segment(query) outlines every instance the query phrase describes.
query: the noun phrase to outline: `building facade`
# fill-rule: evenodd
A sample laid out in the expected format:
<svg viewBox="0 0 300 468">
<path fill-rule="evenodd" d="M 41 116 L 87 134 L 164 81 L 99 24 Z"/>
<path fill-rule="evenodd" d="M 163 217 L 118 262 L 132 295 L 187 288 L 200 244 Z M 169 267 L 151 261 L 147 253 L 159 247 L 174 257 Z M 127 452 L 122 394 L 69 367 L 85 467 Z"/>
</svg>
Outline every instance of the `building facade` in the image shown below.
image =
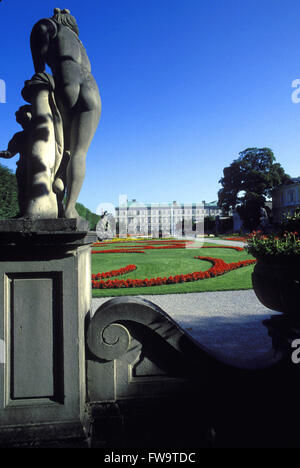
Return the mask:
<svg viewBox="0 0 300 468">
<path fill-rule="evenodd" d="M 174 202 L 170 203 L 144 204 L 133 199 L 132 201 L 124 201 L 121 206 L 116 207 L 116 216 L 117 234 L 121 237 L 127 237 L 127 235 L 138 236 L 164 237 L 173 236 L 190 236 L 203 233 L 204 223 L 204 217 L 209 216 L 215 217 L 220 215 L 221 211 L 216 202 L 206 203 L 204 202 L 185 204 Z"/>
<path fill-rule="evenodd" d="M 292 179 L 293 183 L 286 185 L 282 185 L 278 187 L 274 190 L 272 195 L 273 209 L 273 221 L 276 223 L 282 222 L 285 215 L 291 215 L 295 213 L 296 209 L 300 209 L 300 177 Z"/>
</svg>

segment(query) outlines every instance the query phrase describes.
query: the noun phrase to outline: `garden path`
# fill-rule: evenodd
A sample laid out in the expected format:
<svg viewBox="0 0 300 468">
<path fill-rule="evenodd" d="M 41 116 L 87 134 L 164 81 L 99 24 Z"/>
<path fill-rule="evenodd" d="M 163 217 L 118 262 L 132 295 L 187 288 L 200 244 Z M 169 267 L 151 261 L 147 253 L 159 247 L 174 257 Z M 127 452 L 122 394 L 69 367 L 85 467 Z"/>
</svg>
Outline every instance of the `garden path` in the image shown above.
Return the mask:
<svg viewBox="0 0 300 468">
<path fill-rule="evenodd" d="M 196 340 L 210 349 L 220 353 L 229 358 L 251 359 L 261 356 L 271 348 L 271 341 L 266 328 L 261 322 L 276 313 L 265 307 L 258 300 L 253 290 L 241 290 L 239 291 L 226 291 L 160 295 L 146 295 L 142 297 L 156 304 L 166 312 L 185 330 Z M 110 298 L 98 298 L 92 300 L 92 311 L 95 312 L 98 307 Z"/>
</svg>

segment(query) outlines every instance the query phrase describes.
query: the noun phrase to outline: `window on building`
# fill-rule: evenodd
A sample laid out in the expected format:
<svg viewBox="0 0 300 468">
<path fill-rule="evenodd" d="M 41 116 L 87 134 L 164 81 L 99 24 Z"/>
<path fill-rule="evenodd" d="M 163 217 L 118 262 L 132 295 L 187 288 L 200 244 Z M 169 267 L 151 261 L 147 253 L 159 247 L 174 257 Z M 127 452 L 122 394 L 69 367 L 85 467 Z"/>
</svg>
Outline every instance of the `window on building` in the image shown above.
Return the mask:
<svg viewBox="0 0 300 468">
<path fill-rule="evenodd" d="M 288 193 L 288 200 L 289 202 L 293 202 L 294 200 L 294 190 L 290 190 Z"/>
</svg>

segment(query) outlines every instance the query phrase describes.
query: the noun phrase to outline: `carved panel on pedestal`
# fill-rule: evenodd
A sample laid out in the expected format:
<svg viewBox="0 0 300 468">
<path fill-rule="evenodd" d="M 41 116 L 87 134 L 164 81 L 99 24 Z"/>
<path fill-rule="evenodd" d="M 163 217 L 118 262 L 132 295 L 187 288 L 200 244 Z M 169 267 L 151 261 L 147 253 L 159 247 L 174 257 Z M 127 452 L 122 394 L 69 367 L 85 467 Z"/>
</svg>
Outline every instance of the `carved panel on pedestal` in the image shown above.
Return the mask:
<svg viewBox="0 0 300 468">
<path fill-rule="evenodd" d="M 6 306 L 6 339 L 9 359 L 6 372 L 6 402 L 8 406 L 36 404 L 38 399 L 42 403 L 63 403 L 63 325 L 62 292 L 62 274 L 58 272 L 36 273 L 11 273 L 6 275 L 6 291 L 7 295 Z"/>
</svg>

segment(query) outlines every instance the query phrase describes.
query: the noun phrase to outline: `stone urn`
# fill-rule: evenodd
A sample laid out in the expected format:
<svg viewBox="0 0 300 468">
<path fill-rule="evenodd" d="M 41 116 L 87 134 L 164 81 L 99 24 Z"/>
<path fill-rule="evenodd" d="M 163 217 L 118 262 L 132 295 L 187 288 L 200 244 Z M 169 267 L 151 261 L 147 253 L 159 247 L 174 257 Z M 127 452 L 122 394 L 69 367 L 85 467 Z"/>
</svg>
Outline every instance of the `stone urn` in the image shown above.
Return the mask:
<svg viewBox="0 0 300 468">
<path fill-rule="evenodd" d="M 268 255 L 257 257 L 257 261 L 252 276 L 253 289 L 261 303 L 268 308 L 282 313 L 287 315 L 294 320 L 300 321 L 300 255 Z"/>
</svg>

